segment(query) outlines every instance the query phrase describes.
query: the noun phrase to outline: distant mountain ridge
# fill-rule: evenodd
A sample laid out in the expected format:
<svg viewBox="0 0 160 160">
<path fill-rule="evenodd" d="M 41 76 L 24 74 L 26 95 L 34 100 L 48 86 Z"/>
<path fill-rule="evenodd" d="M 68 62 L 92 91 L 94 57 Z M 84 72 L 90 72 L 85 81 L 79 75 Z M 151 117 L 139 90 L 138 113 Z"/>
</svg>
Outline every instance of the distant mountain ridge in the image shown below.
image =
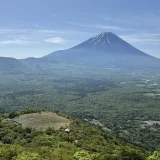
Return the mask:
<svg viewBox="0 0 160 160">
<path fill-rule="evenodd" d="M 25 68 L 25 65 L 20 61 L 14 58 L 2 57 L 0 57 L 0 70 L 9 70 L 19 68 Z"/>
<path fill-rule="evenodd" d="M 53 65 L 58 65 L 62 64 L 69 65 L 67 64 L 89 66 L 94 68 L 98 67 L 99 68 L 111 68 L 134 69 L 160 69 L 160 59 L 156 58 L 145 53 L 139 50 L 128 43 L 119 37 L 115 34 L 111 32 L 104 32 L 92 37 L 85 41 L 69 49 L 56 51 L 50 54 L 40 58 L 33 58 L 33 57 L 21 60 L 19 60 L 12 58 L 0 58 L 0 70 L 9 69 L 9 70 L 16 69 L 33 69 L 43 70 L 43 72 L 48 68 Z"/>
</svg>

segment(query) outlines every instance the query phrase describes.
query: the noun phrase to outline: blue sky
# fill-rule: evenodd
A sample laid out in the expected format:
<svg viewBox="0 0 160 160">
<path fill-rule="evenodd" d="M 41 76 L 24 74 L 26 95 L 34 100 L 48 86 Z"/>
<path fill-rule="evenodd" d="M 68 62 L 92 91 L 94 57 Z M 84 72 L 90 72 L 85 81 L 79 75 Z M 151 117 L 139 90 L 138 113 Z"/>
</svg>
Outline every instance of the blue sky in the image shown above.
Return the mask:
<svg viewBox="0 0 160 160">
<path fill-rule="evenodd" d="M 107 32 L 109 31 L 115 33 L 128 42 L 139 49 L 149 54 L 160 58 L 160 0 L 0 0 L 0 56 L 20 58 L 31 57 L 40 57 L 60 49 L 67 49 L 101 32 Z"/>
</svg>

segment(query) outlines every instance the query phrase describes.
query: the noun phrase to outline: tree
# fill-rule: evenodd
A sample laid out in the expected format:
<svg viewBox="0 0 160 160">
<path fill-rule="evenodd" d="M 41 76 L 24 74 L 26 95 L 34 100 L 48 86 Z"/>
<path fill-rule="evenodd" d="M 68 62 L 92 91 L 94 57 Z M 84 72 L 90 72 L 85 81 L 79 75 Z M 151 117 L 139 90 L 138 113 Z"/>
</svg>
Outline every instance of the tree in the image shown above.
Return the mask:
<svg viewBox="0 0 160 160">
<path fill-rule="evenodd" d="M 91 156 L 87 151 L 83 150 L 76 152 L 73 157 L 74 160 L 92 160 Z"/>
<path fill-rule="evenodd" d="M 26 152 L 22 152 L 22 153 L 18 155 L 15 159 L 16 160 L 40 160 L 41 158 L 39 154 L 38 153 Z"/>
<path fill-rule="evenodd" d="M 146 159 L 148 160 L 160 160 L 160 152 L 156 151 L 154 151 L 154 153 L 150 156 Z"/>
<path fill-rule="evenodd" d="M 14 111 L 15 112 L 11 112 L 8 117 L 8 118 L 12 119 L 20 115 L 18 113 Z"/>
</svg>

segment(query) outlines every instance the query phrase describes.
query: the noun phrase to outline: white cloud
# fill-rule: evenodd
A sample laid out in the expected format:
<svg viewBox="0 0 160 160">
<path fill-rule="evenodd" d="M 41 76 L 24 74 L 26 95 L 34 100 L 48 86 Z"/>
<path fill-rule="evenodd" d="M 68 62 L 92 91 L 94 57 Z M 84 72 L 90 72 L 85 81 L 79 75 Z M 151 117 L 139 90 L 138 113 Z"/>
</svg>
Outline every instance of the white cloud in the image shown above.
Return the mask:
<svg viewBox="0 0 160 160">
<path fill-rule="evenodd" d="M 40 29 L 30 29 L 26 30 L 12 29 L 6 29 L 0 28 L 0 45 L 5 44 L 6 46 L 12 44 L 19 44 L 31 45 L 33 46 L 37 44 L 45 45 L 47 43 L 45 42 L 52 44 L 58 44 L 62 43 L 66 48 L 72 47 L 70 46 L 75 45 L 88 38 L 92 36 L 95 33 L 90 32 L 82 31 L 75 29 L 76 30 L 62 29 L 44 29 L 46 28 Z M 67 37 L 70 37 L 69 40 Z M 65 37 L 66 38 L 68 39 L 66 41 Z M 82 40 L 77 40 L 80 39 Z M 62 38 L 63 37 L 65 38 Z"/>
<path fill-rule="evenodd" d="M 15 44 L 19 45 L 20 44 L 26 44 L 28 42 L 23 40 L 18 39 L 14 39 L 12 40 L 6 40 L 0 41 L 0 45 L 4 45 Z"/>
<path fill-rule="evenodd" d="M 50 43 L 60 44 L 63 43 L 64 39 L 63 39 L 60 37 L 55 37 L 53 38 L 46 39 L 43 41 Z"/>
<path fill-rule="evenodd" d="M 160 44 L 160 34 L 158 33 L 140 33 L 138 34 L 123 35 L 120 36 L 120 37 L 128 42 L 133 43 L 137 43 L 152 44 Z"/>
<path fill-rule="evenodd" d="M 134 25 L 136 24 L 132 21 L 120 19 L 111 18 L 107 17 L 105 17 L 104 20 L 114 22 L 123 23 L 127 24 L 125 23 L 130 24 L 134 24 Z"/>
<path fill-rule="evenodd" d="M 126 28 L 124 28 L 116 26 L 102 25 L 96 25 L 95 27 L 102 29 L 108 29 L 113 30 L 117 30 L 121 31 L 126 30 Z M 127 30 L 128 30 L 129 29 L 127 29 Z"/>
<path fill-rule="evenodd" d="M 90 28 L 105 29 L 113 30 L 120 31 L 132 31 L 135 29 L 130 28 L 126 28 L 122 27 L 109 25 L 97 24 L 91 25 L 81 24 L 73 22 L 66 22 L 69 24 L 82 27 Z"/>
<path fill-rule="evenodd" d="M 0 34 L 4 34 L 13 33 L 24 33 L 28 30 L 20 29 L 0 29 Z"/>
<path fill-rule="evenodd" d="M 77 26 L 90 28 L 94 28 L 94 26 L 93 25 L 89 25 L 83 24 L 72 22 L 67 21 L 66 23 Z"/>
</svg>

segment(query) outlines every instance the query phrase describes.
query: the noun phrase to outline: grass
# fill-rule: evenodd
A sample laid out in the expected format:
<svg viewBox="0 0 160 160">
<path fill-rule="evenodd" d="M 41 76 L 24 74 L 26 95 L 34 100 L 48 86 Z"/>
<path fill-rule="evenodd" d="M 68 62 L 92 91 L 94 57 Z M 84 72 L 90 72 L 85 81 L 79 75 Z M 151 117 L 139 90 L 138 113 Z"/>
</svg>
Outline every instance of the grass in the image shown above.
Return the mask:
<svg viewBox="0 0 160 160">
<path fill-rule="evenodd" d="M 60 116 L 55 113 L 51 112 L 42 112 L 40 113 L 34 113 L 22 115 L 14 119 L 14 121 L 22 125 L 22 127 L 31 127 L 36 129 L 37 130 L 44 130 L 48 128 L 49 127 L 51 127 L 55 129 L 56 130 L 60 129 L 62 127 L 66 128 L 70 125 L 71 121 L 68 119 Z"/>
</svg>

